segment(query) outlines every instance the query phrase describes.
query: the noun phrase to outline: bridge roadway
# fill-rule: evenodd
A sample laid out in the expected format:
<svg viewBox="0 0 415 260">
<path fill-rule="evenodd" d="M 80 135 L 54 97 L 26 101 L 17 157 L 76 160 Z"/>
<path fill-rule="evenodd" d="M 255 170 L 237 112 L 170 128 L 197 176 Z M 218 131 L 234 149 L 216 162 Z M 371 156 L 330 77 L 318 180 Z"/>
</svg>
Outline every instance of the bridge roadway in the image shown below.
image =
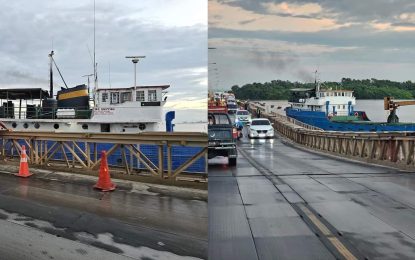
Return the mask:
<svg viewBox="0 0 415 260">
<path fill-rule="evenodd" d="M 188 190 L 184 192 L 181 188 L 126 182 L 118 182 L 117 191 L 105 193 L 91 189 L 96 180 L 71 174 L 49 172 L 41 170 L 29 178 L 23 179 L 9 175 L 14 171 L 12 166 L 0 165 L 0 259 L 101 259 L 207 259 L 207 201 L 202 192 Z"/>
<path fill-rule="evenodd" d="M 238 143 L 239 155 L 237 167 L 233 168 L 224 165 L 227 159 L 211 159 L 209 165 L 209 259 L 348 259 L 415 259 L 415 174 L 392 169 L 348 161 L 308 151 L 279 138 L 271 140 L 251 140 L 244 138 Z"/>
</svg>

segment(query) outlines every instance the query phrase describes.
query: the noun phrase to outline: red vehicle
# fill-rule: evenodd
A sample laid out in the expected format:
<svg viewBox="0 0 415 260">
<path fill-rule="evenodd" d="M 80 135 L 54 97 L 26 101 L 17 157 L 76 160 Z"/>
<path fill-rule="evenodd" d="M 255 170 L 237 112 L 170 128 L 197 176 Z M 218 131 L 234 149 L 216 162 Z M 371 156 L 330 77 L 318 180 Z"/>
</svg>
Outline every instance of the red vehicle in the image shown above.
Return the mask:
<svg viewBox="0 0 415 260">
<path fill-rule="evenodd" d="M 228 113 L 228 108 L 225 102 L 221 101 L 209 101 L 208 106 L 208 112 L 211 113 Z"/>
</svg>

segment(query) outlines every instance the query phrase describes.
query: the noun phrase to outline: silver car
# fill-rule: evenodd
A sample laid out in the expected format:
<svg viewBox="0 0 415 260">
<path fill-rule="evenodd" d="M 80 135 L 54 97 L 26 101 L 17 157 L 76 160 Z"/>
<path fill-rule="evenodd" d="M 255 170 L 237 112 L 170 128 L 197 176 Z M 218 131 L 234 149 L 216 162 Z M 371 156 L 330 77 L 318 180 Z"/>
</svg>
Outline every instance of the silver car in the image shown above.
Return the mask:
<svg viewBox="0 0 415 260">
<path fill-rule="evenodd" d="M 246 110 L 237 110 L 236 112 L 235 119 L 235 123 L 241 122 L 245 124 L 250 124 L 251 122 L 251 114 Z"/>
<path fill-rule="evenodd" d="M 252 119 L 251 125 L 249 126 L 248 131 L 248 137 L 251 138 L 274 138 L 274 129 L 272 125 L 273 125 L 268 119 L 264 118 L 255 118 L 257 119 Z"/>
</svg>

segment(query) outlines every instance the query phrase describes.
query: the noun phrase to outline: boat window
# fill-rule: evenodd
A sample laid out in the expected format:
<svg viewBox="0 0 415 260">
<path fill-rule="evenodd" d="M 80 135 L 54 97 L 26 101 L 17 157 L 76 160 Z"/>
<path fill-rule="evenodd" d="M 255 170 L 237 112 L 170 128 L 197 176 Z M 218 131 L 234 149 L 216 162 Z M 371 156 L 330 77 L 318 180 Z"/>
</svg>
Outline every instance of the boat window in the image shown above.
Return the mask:
<svg viewBox="0 0 415 260">
<path fill-rule="evenodd" d="M 111 104 L 115 104 L 119 103 L 119 92 L 111 92 Z"/>
<path fill-rule="evenodd" d="M 156 90 L 149 90 L 148 93 L 148 101 L 157 101 L 157 94 Z"/>
<path fill-rule="evenodd" d="M 121 103 L 128 102 L 126 101 L 131 101 L 131 92 L 122 92 L 121 95 Z"/>
<path fill-rule="evenodd" d="M 108 93 L 102 93 L 102 102 L 107 102 L 108 97 Z"/>
<path fill-rule="evenodd" d="M 144 91 L 136 91 L 136 101 L 145 101 L 145 96 Z"/>
</svg>

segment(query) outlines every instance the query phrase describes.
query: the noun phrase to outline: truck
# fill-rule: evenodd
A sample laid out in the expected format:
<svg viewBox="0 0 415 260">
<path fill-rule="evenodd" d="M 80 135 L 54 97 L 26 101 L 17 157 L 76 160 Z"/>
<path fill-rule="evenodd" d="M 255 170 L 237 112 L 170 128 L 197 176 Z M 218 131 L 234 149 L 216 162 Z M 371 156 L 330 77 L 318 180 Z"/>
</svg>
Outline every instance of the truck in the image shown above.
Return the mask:
<svg viewBox="0 0 415 260">
<path fill-rule="evenodd" d="M 227 113 L 211 112 L 213 113 L 208 113 L 208 159 L 220 156 L 228 157 L 228 166 L 235 166 L 237 163 L 237 157 L 236 140 L 238 136 L 237 129 L 233 125 L 231 119 Z"/>
<path fill-rule="evenodd" d="M 228 110 L 227 106 L 225 102 L 220 100 L 210 100 L 208 103 L 208 112 L 215 112 L 228 113 Z"/>
</svg>

